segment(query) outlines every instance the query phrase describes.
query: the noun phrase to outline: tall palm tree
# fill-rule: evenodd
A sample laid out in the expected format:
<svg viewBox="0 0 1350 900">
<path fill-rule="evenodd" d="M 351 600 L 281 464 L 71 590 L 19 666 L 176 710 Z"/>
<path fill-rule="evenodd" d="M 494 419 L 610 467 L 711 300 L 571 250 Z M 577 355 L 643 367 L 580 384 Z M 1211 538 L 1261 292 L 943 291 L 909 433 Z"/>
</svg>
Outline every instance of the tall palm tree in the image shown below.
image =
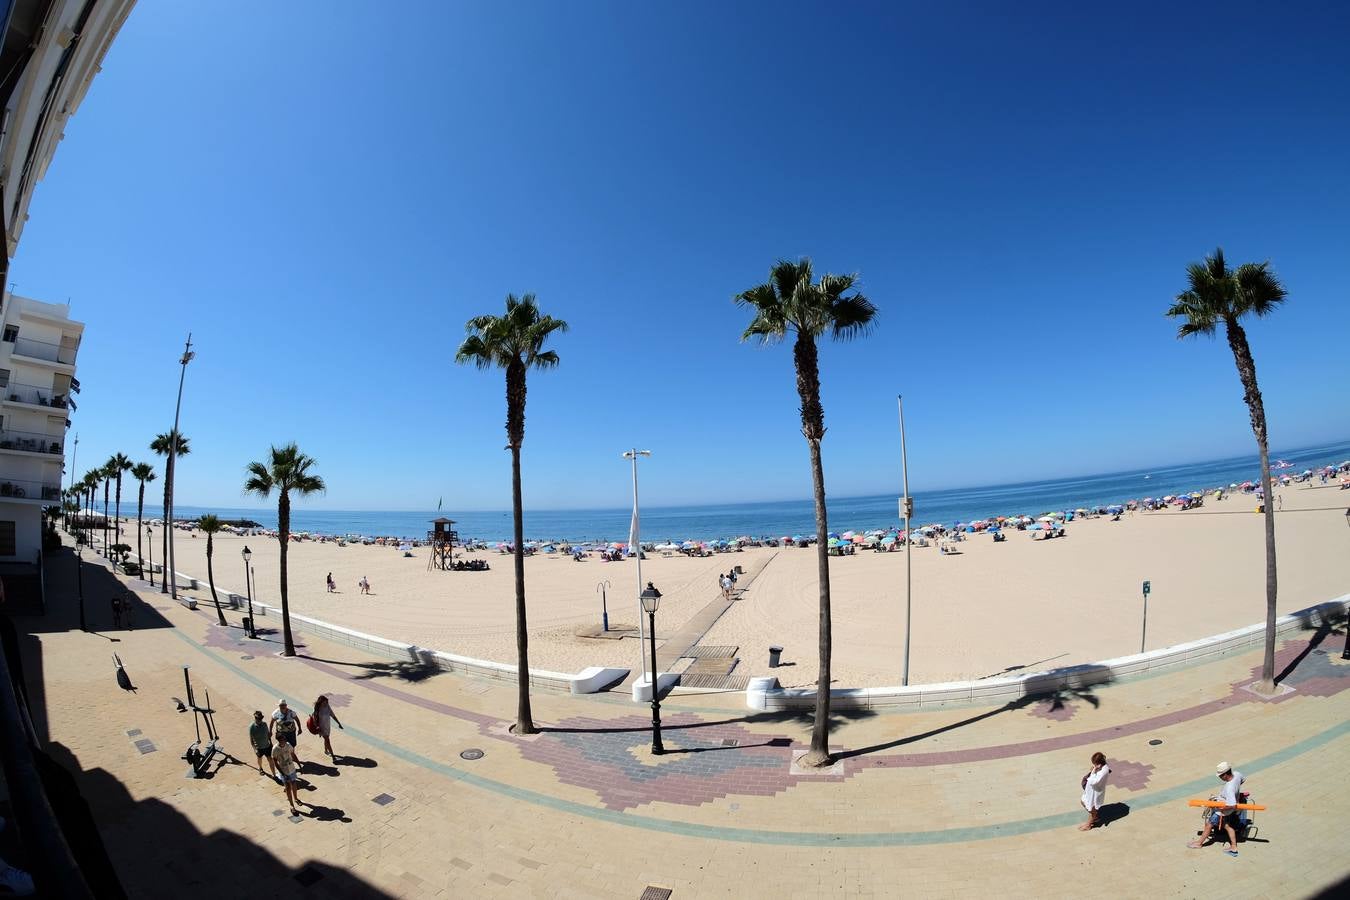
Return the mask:
<svg viewBox="0 0 1350 900">
<path fill-rule="evenodd" d="M 92 516 L 92 508 L 94 492 L 98 481 L 98 476 L 96 470 L 89 470 L 82 477 L 79 483 L 83 521 L 82 533 L 86 544 L 91 543 L 92 537 L 89 533 L 89 521 Z"/>
<path fill-rule="evenodd" d="M 292 492 L 301 497 L 327 490 L 321 477 L 310 472 L 311 468 L 316 465 L 315 459 L 301 452 L 296 444 L 292 442 L 280 448 L 271 446 L 267 463 L 254 461 L 245 468 L 249 476 L 244 486 L 245 491 L 266 499 L 274 489 L 278 495 L 278 536 L 280 543 L 280 592 L 282 607 L 284 656 L 296 656 L 289 617 L 287 560 L 290 526 L 290 497 Z"/>
<path fill-rule="evenodd" d="M 214 585 L 212 557 L 213 559 L 213 537 L 222 527 L 219 518 L 213 514 L 205 514 L 198 519 L 198 527 L 202 532 L 207 534 L 206 557 L 208 566 L 208 579 L 213 600 L 218 616 L 220 626 L 226 626 L 227 622 L 223 614 Z"/>
<path fill-rule="evenodd" d="M 534 295 L 528 293 L 519 298 L 508 293 L 505 302 L 505 313 L 501 316 L 483 315 L 472 318 L 466 323 L 467 336 L 456 353 L 456 363 L 476 365 L 480 370 L 495 367 L 505 369 L 508 448 L 512 455 L 513 528 L 518 684 L 518 709 L 516 733 L 535 734 L 530 702 L 524 569 L 523 514 L 520 456 L 524 432 L 528 369 L 554 369 L 559 363 L 557 352 L 542 350 L 544 343 L 551 335 L 568 329 L 566 322 L 540 313 Z"/>
<path fill-rule="evenodd" d="M 120 518 L 120 503 L 123 475 L 131 469 L 133 465 L 132 461 L 124 454 L 119 452 L 113 455 L 107 463 L 107 467 L 115 481 L 114 533 L 118 542 L 121 543 L 120 534 L 121 529 Z"/>
<path fill-rule="evenodd" d="M 754 310 L 754 317 L 741 336 L 742 342 L 756 339 L 765 344 L 779 342 L 793 334 L 793 353 L 802 430 L 810 451 L 817 536 L 817 554 L 819 593 L 819 668 L 816 709 L 810 750 L 801 760 L 807 766 L 829 765 L 830 671 L 832 644 L 826 498 L 820 445 L 826 430 L 820 396 L 817 340 L 827 334 L 835 340 L 847 340 L 867 333 L 876 315 L 876 308 L 865 296 L 853 290 L 856 276 L 824 274 L 813 283 L 810 259 L 794 263 L 782 259 L 770 269 L 769 281 L 735 296 L 735 303 Z"/>
<path fill-rule="evenodd" d="M 1245 331 L 1239 320 L 1248 314 L 1261 318 L 1273 312 L 1286 297 L 1286 292 L 1268 263 L 1244 263 L 1234 270 L 1227 266 L 1222 249 L 1218 248 L 1212 256 L 1187 267 L 1189 289 L 1179 294 L 1166 316 L 1183 320 L 1178 329 L 1178 339 L 1200 334 L 1213 336 L 1221 323 L 1234 358 L 1259 452 L 1265 528 L 1267 612 L 1264 655 L 1260 688 L 1269 694 L 1275 692 L 1274 667 L 1277 584 L 1273 494 L 1269 464 L 1267 424 L 1254 361 Z"/>
<path fill-rule="evenodd" d="M 138 559 L 144 571 L 145 561 L 142 545 L 143 519 L 144 500 L 146 484 L 157 478 L 150 463 L 141 462 L 134 465 L 131 470 L 132 477 L 139 482 L 138 496 L 137 533 L 137 549 Z M 154 573 L 149 573 L 152 580 Z"/>
<path fill-rule="evenodd" d="M 98 470 L 103 484 L 103 492 L 104 518 L 103 522 L 104 542 L 104 555 L 110 555 L 109 550 L 110 545 L 108 538 L 110 493 L 111 485 L 115 475 L 114 461 L 111 459 Z"/>
<path fill-rule="evenodd" d="M 170 579 L 174 580 L 176 590 L 176 576 L 170 572 L 168 548 L 168 544 L 171 539 L 172 522 L 168 521 L 170 505 L 173 494 L 173 472 L 167 469 L 164 487 L 164 533 L 162 537 L 163 547 L 162 559 L 164 563 L 164 572 L 166 576 L 161 582 L 161 593 L 168 593 Z M 173 445 L 170 431 L 156 436 L 148 448 L 160 456 L 168 456 Z M 175 456 L 184 456 L 190 453 L 189 439 L 179 433 L 177 437 Z"/>
</svg>

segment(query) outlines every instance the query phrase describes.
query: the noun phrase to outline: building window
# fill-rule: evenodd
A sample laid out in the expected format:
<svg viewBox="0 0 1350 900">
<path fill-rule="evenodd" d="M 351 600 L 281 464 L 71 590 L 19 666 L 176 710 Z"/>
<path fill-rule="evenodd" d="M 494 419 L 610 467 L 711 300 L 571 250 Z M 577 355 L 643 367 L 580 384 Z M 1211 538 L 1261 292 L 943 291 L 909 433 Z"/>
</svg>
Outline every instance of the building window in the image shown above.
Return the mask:
<svg viewBox="0 0 1350 900">
<path fill-rule="evenodd" d="M 0 556 L 12 556 L 16 555 L 16 523 L 13 521 L 0 521 Z"/>
<path fill-rule="evenodd" d="M 3 335 L 1 339 L 5 342 L 15 343 L 18 332 L 18 327 L 14 325 L 8 325 L 4 327 Z"/>
<path fill-rule="evenodd" d="M 0 369 L 0 388 L 8 387 L 10 372 L 9 370 Z"/>
</svg>

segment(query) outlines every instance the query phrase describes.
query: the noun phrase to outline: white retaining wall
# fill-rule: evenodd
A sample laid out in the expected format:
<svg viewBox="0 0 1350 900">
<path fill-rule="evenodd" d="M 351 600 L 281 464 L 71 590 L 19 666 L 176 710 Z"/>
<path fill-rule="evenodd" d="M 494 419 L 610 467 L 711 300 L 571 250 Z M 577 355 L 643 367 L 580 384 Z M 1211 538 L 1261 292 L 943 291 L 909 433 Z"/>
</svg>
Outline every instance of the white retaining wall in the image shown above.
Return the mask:
<svg viewBox="0 0 1350 900">
<path fill-rule="evenodd" d="M 831 708 L 913 709 L 951 703 L 1003 703 L 1030 695 L 1037 695 L 1067 688 L 1083 688 L 1204 663 L 1264 644 L 1265 622 L 1248 627 L 1154 651 L 1092 663 L 1003 678 L 919 685 L 831 690 Z M 753 678 L 746 691 L 747 707 L 760 711 L 815 708 L 815 689 L 779 689 L 776 678 Z M 1329 617 L 1343 615 L 1350 606 L 1350 594 L 1276 619 L 1276 637 L 1286 636 L 1317 627 Z"/>
</svg>

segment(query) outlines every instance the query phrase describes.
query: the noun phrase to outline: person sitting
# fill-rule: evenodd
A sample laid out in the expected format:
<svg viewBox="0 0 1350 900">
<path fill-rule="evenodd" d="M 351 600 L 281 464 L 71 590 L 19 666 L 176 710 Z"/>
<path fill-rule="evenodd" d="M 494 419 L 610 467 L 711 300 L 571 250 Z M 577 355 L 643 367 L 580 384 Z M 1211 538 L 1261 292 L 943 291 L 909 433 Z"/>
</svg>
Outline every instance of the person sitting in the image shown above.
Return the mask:
<svg viewBox="0 0 1350 900">
<path fill-rule="evenodd" d="M 1204 827 L 1199 839 L 1188 843 L 1188 847 L 1197 849 L 1207 845 L 1213 830 L 1221 826 L 1228 836 L 1228 846 L 1225 852 L 1230 856 L 1237 856 L 1235 820 L 1243 784 L 1245 779 L 1242 773 L 1234 771 L 1226 761 L 1216 765 L 1216 775 L 1224 783 L 1216 800 L 1225 804 L 1220 808 L 1212 809 L 1205 821 Z"/>
</svg>

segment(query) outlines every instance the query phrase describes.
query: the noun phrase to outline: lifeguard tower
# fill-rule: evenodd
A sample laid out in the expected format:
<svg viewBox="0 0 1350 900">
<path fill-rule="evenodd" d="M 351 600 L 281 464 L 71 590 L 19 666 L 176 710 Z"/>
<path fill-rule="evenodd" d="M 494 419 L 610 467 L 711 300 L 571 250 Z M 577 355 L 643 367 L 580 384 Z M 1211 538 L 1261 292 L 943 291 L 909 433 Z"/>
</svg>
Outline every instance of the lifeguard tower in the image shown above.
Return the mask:
<svg viewBox="0 0 1350 900">
<path fill-rule="evenodd" d="M 443 516 L 432 520 L 433 529 L 427 533 L 427 538 L 431 551 L 428 558 L 428 570 L 434 569 L 449 570 L 453 568 L 453 550 L 458 538 L 458 533 L 453 529 L 454 521 Z"/>
</svg>

